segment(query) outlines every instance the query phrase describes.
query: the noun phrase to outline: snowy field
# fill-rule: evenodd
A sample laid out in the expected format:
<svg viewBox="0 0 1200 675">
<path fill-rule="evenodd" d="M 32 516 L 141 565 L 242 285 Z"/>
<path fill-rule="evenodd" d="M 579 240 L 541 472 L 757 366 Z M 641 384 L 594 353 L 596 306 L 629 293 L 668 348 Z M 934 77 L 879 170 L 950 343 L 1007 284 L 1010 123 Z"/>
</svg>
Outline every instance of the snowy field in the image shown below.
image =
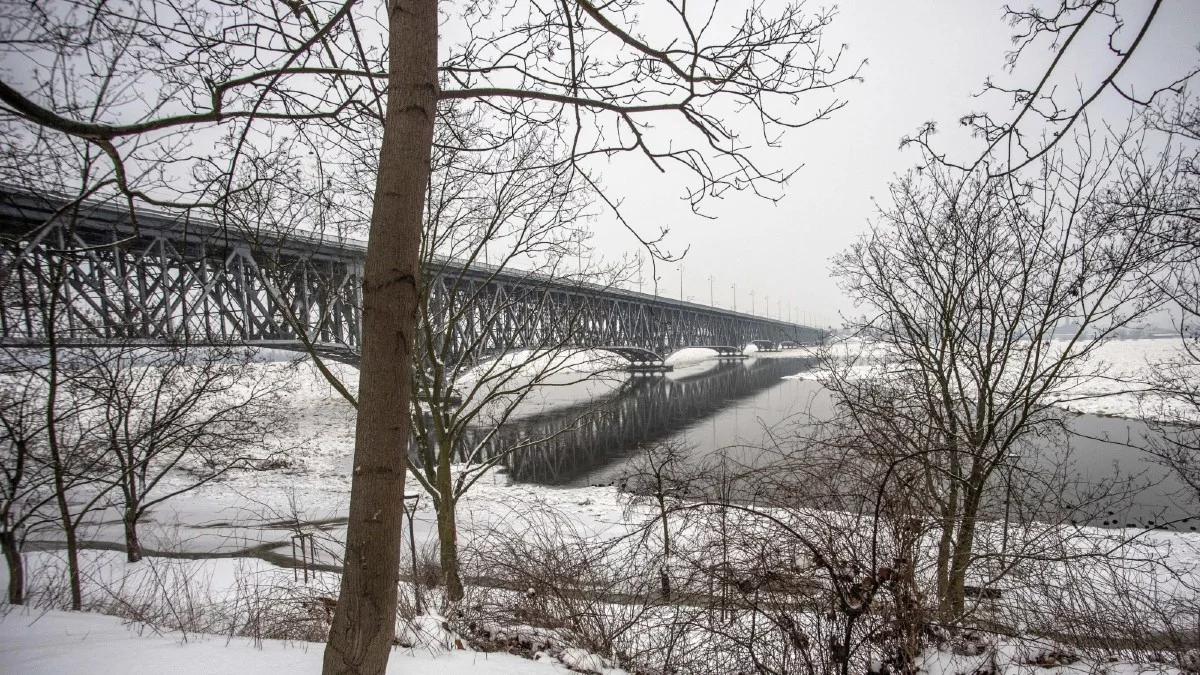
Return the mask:
<svg viewBox="0 0 1200 675">
<path fill-rule="evenodd" d="M 291 588 L 298 583 L 295 572 L 272 564 L 291 555 L 294 533 L 317 532 L 326 550 L 335 552 L 343 538 L 354 435 L 354 410 L 307 360 L 291 364 L 283 355 L 266 355 L 253 365 L 262 379 L 281 378 L 290 387 L 287 418 L 270 440 L 289 457 L 286 469 L 235 473 L 172 500 L 148 514 L 142 537 L 150 562 L 132 573 L 118 551 L 87 550 L 91 606 L 103 605 L 105 589 L 142 587 L 147 568 L 157 575 L 190 579 L 206 603 L 222 603 L 248 587 Z M 304 642 L 155 632 L 102 615 L 8 611 L 0 622 L 0 671 L 18 673 L 96 672 L 127 673 L 134 658 L 149 672 L 195 673 L 318 672 L 321 658 L 321 645 Z M 557 489 L 509 482 L 501 471 L 492 471 L 462 498 L 459 506 L 460 544 L 469 548 L 474 538 L 493 533 L 522 538 L 531 526 L 530 514 L 553 514 L 580 535 L 599 542 L 624 537 L 649 514 L 613 487 Z M 1133 387 L 1144 380 L 1147 365 L 1177 357 L 1178 344 L 1168 340 L 1112 342 L 1103 349 L 1106 377 L 1074 390 L 1065 405 L 1082 412 L 1133 416 L 1146 405 L 1145 395 Z M 485 654 L 452 649 L 453 637 L 436 635 L 421 648 L 397 649 L 388 672 L 493 673 L 568 673 L 562 654 L 536 662 L 506 654 Z M 1180 577 L 1200 581 L 1200 535 L 1158 532 L 1144 536 L 1116 531 L 1116 539 L 1136 535 L 1140 551 L 1129 550 L 1131 559 L 1150 550 L 1162 552 Z M 48 584 L 61 573 L 62 559 L 53 536 L 45 533 L 28 554 L 32 576 Z M 89 549 L 120 547 L 123 532 L 115 512 L 99 513 L 81 534 Z M 413 522 L 417 549 L 429 549 L 436 536 L 436 521 L 427 497 L 420 498 Z M 957 672 L 973 668 L 961 658 L 930 653 L 927 672 Z M 315 595 L 336 595 L 333 576 L 317 574 L 303 586 Z M 677 366 L 702 363 L 716 355 L 707 350 L 685 350 L 670 359 Z M 357 372 L 346 365 L 330 364 L 353 392 Z M 1114 538 L 1113 531 L 1095 530 L 1096 543 Z M 759 355 L 759 358 L 787 358 L 797 352 Z M 321 553 L 318 563 L 335 563 L 333 554 Z M 1149 587 L 1163 583 L 1152 575 L 1144 581 Z M 163 554 L 191 556 L 195 560 L 166 558 Z M 407 490 L 414 494 L 420 487 L 410 479 Z M 595 672 L 617 672 L 596 666 Z M 1120 666 L 1107 672 L 1127 672 Z"/>
</svg>

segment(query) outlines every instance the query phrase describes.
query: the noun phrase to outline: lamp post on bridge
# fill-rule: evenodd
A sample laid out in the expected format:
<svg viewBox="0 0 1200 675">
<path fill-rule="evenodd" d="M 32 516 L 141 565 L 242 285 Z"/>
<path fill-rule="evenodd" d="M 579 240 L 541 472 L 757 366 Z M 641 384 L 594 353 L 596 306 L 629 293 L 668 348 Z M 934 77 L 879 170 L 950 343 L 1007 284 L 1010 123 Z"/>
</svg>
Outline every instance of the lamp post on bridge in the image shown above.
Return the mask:
<svg viewBox="0 0 1200 675">
<path fill-rule="evenodd" d="M 751 300 L 751 315 L 755 314 L 755 302 L 754 304 L 755 293 L 752 288 L 749 293 Z"/>
<path fill-rule="evenodd" d="M 710 274 L 708 277 L 708 279 L 710 286 L 710 306 L 715 307 L 715 299 L 713 281 L 714 283 L 714 276 Z"/>
<path fill-rule="evenodd" d="M 736 302 L 736 283 L 732 283 L 731 286 L 733 292 L 732 299 L 732 309 L 735 313 L 737 309 Z"/>
<path fill-rule="evenodd" d="M 679 266 L 680 278 L 680 300 L 683 301 L 684 299 L 684 292 L 683 288 L 684 284 L 684 267 L 681 262 Z"/>
</svg>

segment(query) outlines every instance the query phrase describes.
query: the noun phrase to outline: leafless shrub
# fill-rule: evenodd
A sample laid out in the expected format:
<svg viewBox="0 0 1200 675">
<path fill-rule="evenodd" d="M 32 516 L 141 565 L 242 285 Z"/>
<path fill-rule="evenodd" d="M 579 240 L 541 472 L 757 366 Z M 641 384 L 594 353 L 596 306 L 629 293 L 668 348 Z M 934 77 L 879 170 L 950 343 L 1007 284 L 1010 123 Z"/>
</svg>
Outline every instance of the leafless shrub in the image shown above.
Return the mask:
<svg viewBox="0 0 1200 675">
<path fill-rule="evenodd" d="M 527 529 L 521 538 L 500 534 L 487 535 L 472 544 L 472 571 L 480 581 L 464 600 L 456 620 L 463 633 L 484 648 L 520 649 L 530 653 L 553 646 L 571 645 L 630 664 L 644 648 L 639 637 L 655 619 L 658 602 L 658 576 L 653 569 L 628 556 L 613 543 L 599 543 L 568 520 L 547 510 L 523 515 Z"/>
</svg>

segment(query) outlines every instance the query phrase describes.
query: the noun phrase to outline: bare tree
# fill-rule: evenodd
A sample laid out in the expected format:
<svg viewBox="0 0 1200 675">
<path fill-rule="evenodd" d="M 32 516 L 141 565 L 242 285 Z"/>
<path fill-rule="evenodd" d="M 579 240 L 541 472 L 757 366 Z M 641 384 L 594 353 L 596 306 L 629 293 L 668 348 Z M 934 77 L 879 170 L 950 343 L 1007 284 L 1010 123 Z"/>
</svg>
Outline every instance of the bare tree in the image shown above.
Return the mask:
<svg viewBox="0 0 1200 675">
<path fill-rule="evenodd" d="M 98 413 L 97 441 L 107 452 L 101 469 L 116 485 L 124 529 L 126 553 L 129 562 L 136 562 L 144 556 L 137 528 L 143 516 L 151 509 L 236 470 L 266 468 L 284 449 L 266 447 L 267 434 L 279 422 L 281 378 L 265 377 L 249 368 L 253 353 L 219 348 L 187 350 L 176 347 L 121 349 L 90 349 L 82 354 L 79 387 Z"/>
<path fill-rule="evenodd" d="M 412 474 L 432 499 L 437 514 L 441 568 L 448 599 L 456 602 L 463 597 L 458 551 L 456 510 L 458 501 L 487 471 L 524 447 L 546 440 L 508 434 L 508 422 L 538 388 L 569 385 L 593 376 L 589 368 L 576 372 L 581 337 L 577 310 L 557 313 L 550 308 L 556 292 L 587 280 L 603 281 L 600 270 L 566 270 L 569 250 L 583 246 L 581 223 L 586 205 L 584 190 L 570 170 L 557 166 L 553 148 L 536 132 L 484 155 L 455 146 L 466 137 L 481 134 L 476 122 L 459 116 L 453 126 L 442 127 L 433 159 L 433 169 L 422 248 L 421 302 L 418 317 L 412 412 L 416 461 L 410 461 Z"/>
<path fill-rule="evenodd" d="M 44 460 L 42 442 L 45 437 L 44 397 L 38 379 L 29 374 L 23 365 L 5 364 L 0 387 L 0 437 L 7 448 L 3 455 L 3 482 L 0 486 L 0 541 L 8 568 L 9 580 L 7 595 L 9 603 L 16 605 L 25 603 L 25 569 L 22 550 L 27 534 L 45 524 L 47 516 L 45 509 L 53 500 L 52 477 Z"/>
<path fill-rule="evenodd" d="M 1200 98 L 1185 92 L 1145 115 L 1153 128 L 1164 135 L 1171 150 L 1171 181 L 1153 184 L 1155 193 L 1163 196 L 1156 202 L 1165 223 L 1158 231 L 1164 256 L 1169 262 L 1169 268 L 1159 281 L 1170 300 L 1167 310 L 1172 316 L 1183 349 L 1177 357 L 1156 365 L 1150 382 L 1152 399 L 1143 411 L 1149 423 L 1162 433 L 1148 449 L 1176 474 L 1191 491 L 1190 498 L 1200 500 L 1200 378 L 1196 377 L 1200 369 Z M 1116 195 L 1121 201 L 1131 204 L 1144 203 L 1149 172 L 1140 166 Z"/>
<path fill-rule="evenodd" d="M 892 187 L 892 202 L 875 228 L 834 263 L 846 289 L 867 313 L 858 330 L 875 340 L 897 362 L 865 385 L 848 386 L 845 379 L 831 378 L 827 383 L 852 415 L 872 415 L 878 397 L 869 390 L 882 386 L 907 397 L 906 414 L 929 426 L 913 453 L 928 467 L 921 485 L 935 501 L 941 525 L 936 582 L 944 621 L 952 621 L 963 613 L 967 573 L 991 487 L 1006 475 L 1004 469 L 1029 439 L 1061 427 L 1062 414 L 1054 406 L 1080 379 L 1096 375 L 1088 359 L 1115 331 L 1160 306 L 1162 299 L 1154 284 L 1147 282 L 1159 260 L 1154 233 L 1158 215 L 1153 208 L 1134 209 L 1108 202 L 1105 193 L 1140 140 L 1135 136 L 1101 137 L 1090 132 L 1085 123 L 1074 135 L 1070 156 L 1060 147 L 1042 157 L 1035 174 L 997 178 L 935 167 L 926 177 L 909 176 Z"/>
<path fill-rule="evenodd" d="M 623 483 L 623 488 L 629 490 L 635 497 L 630 504 L 637 505 L 647 502 L 652 504 L 656 516 L 643 525 L 643 540 L 650 540 L 657 537 L 661 552 L 659 563 L 660 595 L 664 601 L 670 601 L 672 594 L 671 574 L 674 557 L 672 542 L 672 516 L 681 506 L 685 499 L 700 496 L 691 494 L 702 483 L 693 467 L 688 467 L 689 446 L 677 441 L 665 441 L 642 448 L 635 454 Z"/>
<path fill-rule="evenodd" d="M 51 293 L 45 308 L 50 335 L 45 363 L 37 365 L 28 372 L 39 380 L 41 411 L 44 417 L 41 461 L 45 463 L 50 475 L 57 522 L 65 538 L 72 610 L 82 609 L 82 591 L 79 532 L 88 517 L 101 507 L 113 485 L 104 467 L 104 448 L 96 441 L 96 403 L 88 399 L 77 386 L 82 364 L 72 353 L 59 347 L 52 327 L 63 300 L 62 265 L 52 263 L 48 267 Z"/>
</svg>

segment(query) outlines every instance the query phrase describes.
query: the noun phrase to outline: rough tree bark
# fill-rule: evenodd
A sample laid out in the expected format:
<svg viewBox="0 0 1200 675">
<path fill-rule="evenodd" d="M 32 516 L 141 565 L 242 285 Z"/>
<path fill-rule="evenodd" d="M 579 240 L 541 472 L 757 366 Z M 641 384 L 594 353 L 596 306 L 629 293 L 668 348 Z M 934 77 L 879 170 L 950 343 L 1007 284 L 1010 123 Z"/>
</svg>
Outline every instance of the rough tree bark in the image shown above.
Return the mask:
<svg viewBox="0 0 1200 675">
<path fill-rule="evenodd" d="M 437 92 L 437 45 L 438 17 L 436 0 L 394 0 L 389 3 L 389 72 L 386 116 L 363 281 L 363 343 L 351 495 L 341 591 L 324 658 L 324 673 L 384 673 L 394 633 L 408 436 L 412 351 L 418 303 L 417 278 L 424 199 L 429 175 Z"/>
</svg>

